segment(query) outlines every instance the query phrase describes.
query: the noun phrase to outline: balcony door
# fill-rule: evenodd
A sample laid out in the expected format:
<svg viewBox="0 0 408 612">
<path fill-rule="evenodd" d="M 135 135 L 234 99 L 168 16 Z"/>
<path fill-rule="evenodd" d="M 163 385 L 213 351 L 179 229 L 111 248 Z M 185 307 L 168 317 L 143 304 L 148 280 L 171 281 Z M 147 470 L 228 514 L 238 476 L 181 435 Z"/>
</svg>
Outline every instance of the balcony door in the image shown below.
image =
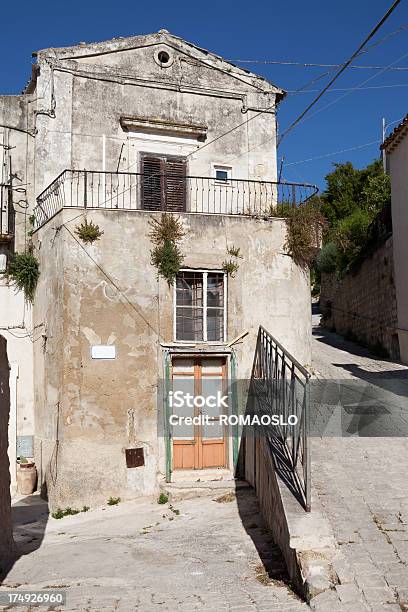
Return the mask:
<svg viewBox="0 0 408 612">
<path fill-rule="evenodd" d="M 142 154 L 141 161 L 142 183 L 142 208 L 146 210 L 176 212 L 186 212 L 186 159 L 180 157 L 150 154 Z"/>
<path fill-rule="evenodd" d="M 220 414 L 228 414 L 228 409 L 213 398 L 226 394 L 226 363 L 224 358 L 196 357 L 194 358 L 174 358 L 172 366 L 173 393 L 180 390 L 185 399 L 189 395 L 201 400 L 194 405 L 187 401 L 175 402 L 171 409 L 173 414 L 180 418 L 204 416 L 203 424 L 189 424 L 175 425 L 172 432 L 173 444 L 173 469 L 199 469 L 227 467 L 227 436 L 226 428 L 220 421 Z M 207 398 L 208 402 L 202 406 L 202 398 Z"/>
</svg>

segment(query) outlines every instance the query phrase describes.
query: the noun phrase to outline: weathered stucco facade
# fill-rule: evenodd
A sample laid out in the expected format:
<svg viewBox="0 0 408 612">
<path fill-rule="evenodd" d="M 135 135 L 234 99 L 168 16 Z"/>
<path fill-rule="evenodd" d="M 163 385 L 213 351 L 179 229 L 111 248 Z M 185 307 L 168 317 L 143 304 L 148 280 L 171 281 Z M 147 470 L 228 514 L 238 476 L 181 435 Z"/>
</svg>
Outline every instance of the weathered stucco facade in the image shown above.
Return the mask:
<svg viewBox="0 0 408 612">
<path fill-rule="evenodd" d="M 156 270 L 150 264 L 150 242 L 148 238 L 150 212 L 93 211 L 87 217 L 103 228 L 104 234 L 94 246 L 82 246 L 73 233 L 77 211 L 64 210 L 37 233 L 36 244 L 43 272 L 37 292 L 35 311 L 37 320 L 48 320 L 46 350 L 37 344 L 35 355 L 37 447 L 37 465 L 47 479 L 48 493 L 53 505 L 90 504 L 99 503 L 111 495 L 127 497 L 154 493 L 165 474 L 164 438 L 158 435 L 158 383 L 164 376 L 164 355 L 173 341 L 173 291 L 164 280 L 157 280 Z M 228 279 L 228 342 L 247 330 L 249 335 L 234 347 L 237 365 L 236 378 L 245 379 L 250 375 L 259 324 L 272 330 L 303 363 L 310 363 L 309 342 L 309 277 L 282 251 L 285 238 L 284 220 L 265 221 L 241 217 L 187 214 L 181 216 L 186 232 L 182 245 L 186 268 L 221 269 L 228 243 L 240 247 L 243 258 L 235 278 Z M 126 469 L 125 448 L 144 447 L 145 467 Z M 113 344 L 116 348 L 116 359 L 97 362 L 91 359 L 91 346 Z M 196 351 L 231 353 L 226 345 L 196 347 Z M 179 346 L 179 355 L 190 350 Z"/>
<path fill-rule="evenodd" d="M 131 497 L 155 493 L 168 470 L 169 454 L 159 424 L 158 389 L 174 356 L 220 356 L 228 375 L 246 379 L 250 374 L 258 326 L 262 323 L 302 364 L 310 363 L 310 309 L 309 277 L 284 251 L 286 228 L 284 220 L 270 218 L 267 211 L 279 200 L 276 166 L 276 106 L 285 93 L 267 81 L 162 30 L 155 34 L 38 52 L 26 94 L 12 104 L 25 106 L 21 117 L 8 116 L 7 121 L 24 128 L 19 154 L 25 162 L 27 212 L 35 212 L 36 226 L 32 240 L 41 271 L 34 303 L 29 356 L 34 372 L 35 454 L 40 486 L 47 490 L 52 507 L 102 503 L 110 496 Z M 217 342 L 180 342 L 175 336 L 175 289 L 160 278 L 150 261 L 149 221 L 160 216 L 159 208 L 177 212 L 186 231 L 180 247 L 184 255 L 183 269 L 222 275 L 228 247 L 240 248 L 239 269 L 234 277 L 224 275 L 224 334 Z M 99 225 L 104 234 L 92 245 L 83 244 L 74 230 L 85 219 Z M 150 188 L 157 172 L 152 170 L 147 194 L 145 156 L 165 173 L 159 191 Z M 144 465 L 127 468 L 126 449 L 142 451 Z M 18 249 L 25 247 L 26 223 L 16 230 Z M 96 359 L 92 351 L 112 347 L 109 359 Z M 228 440 L 226 468 L 233 469 L 233 453 Z M 175 184 L 170 181 L 174 168 L 180 172 Z M 248 331 L 236 344 L 230 342 Z"/>
</svg>

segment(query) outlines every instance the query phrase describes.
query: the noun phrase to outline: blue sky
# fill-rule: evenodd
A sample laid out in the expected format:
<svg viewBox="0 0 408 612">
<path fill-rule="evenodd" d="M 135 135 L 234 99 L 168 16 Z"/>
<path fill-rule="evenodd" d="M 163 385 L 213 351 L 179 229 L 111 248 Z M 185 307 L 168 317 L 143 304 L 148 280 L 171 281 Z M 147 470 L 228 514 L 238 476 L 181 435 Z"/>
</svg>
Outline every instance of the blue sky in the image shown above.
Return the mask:
<svg viewBox="0 0 408 612">
<path fill-rule="evenodd" d="M 210 0 L 204 3 L 181 0 L 143 2 L 123 0 L 119 3 L 102 0 L 64 2 L 43 0 L 39 2 L 2 3 L 2 15 L 0 93 L 20 93 L 30 76 L 31 52 L 37 49 L 153 32 L 163 28 L 169 31 L 232 60 L 289 60 L 309 63 L 340 63 L 350 55 L 391 4 L 391 0 L 344 0 L 340 2 L 317 0 L 308 3 L 303 0 L 269 1 Z M 380 154 L 377 143 L 354 150 L 309 161 L 303 161 L 338 151 L 371 143 L 380 139 L 382 116 L 389 122 L 400 119 L 408 112 L 408 71 L 390 71 L 350 69 L 335 83 L 334 88 L 356 87 L 369 78 L 362 91 L 335 91 L 327 93 L 311 113 L 317 112 L 285 138 L 279 150 L 279 156 L 285 158 L 284 179 L 311 182 L 323 187 L 325 174 L 330 170 L 332 162 L 352 161 L 357 167 L 362 167 Z M 391 37 L 385 42 L 358 59 L 360 65 L 408 67 L 408 29 Z M 241 64 L 261 74 L 291 92 L 328 69 L 261 64 Z M 312 99 L 314 93 L 301 93 L 288 96 L 279 109 L 279 124 L 283 131 Z M 373 40 L 379 40 L 408 22 L 408 1 L 403 1 Z M 315 90 L 327 81 L 323 79 L 310 88 Z"/>
</svg>

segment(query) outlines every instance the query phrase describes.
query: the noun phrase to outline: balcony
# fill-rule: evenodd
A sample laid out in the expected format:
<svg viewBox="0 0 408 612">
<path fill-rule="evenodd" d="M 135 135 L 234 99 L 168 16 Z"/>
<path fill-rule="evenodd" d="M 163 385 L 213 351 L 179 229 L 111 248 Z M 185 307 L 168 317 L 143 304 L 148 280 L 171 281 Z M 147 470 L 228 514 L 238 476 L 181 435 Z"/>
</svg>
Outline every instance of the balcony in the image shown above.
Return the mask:
<svg viewBox="0 0 408 612">
<path fill-rule="evenodd" d="M 228 178 L 224 180 L 218 180 L 213 177 L 186 176 L 179 174 L 143 174 L 137 173 L 65 170 L 37 197 L 37 205 L 34 210 L 36 228 L 40 227 L 63 208 L 120 210 L 129 211 L 133 210 L 164 211 L 174 213 L 188 213 L 257 216 L 268 217 L 276 204 L 289 203 L 294 206 L 306 201 L 319 190 L 313 185 L 296 183 L 259 181 Z"/>
</svg>

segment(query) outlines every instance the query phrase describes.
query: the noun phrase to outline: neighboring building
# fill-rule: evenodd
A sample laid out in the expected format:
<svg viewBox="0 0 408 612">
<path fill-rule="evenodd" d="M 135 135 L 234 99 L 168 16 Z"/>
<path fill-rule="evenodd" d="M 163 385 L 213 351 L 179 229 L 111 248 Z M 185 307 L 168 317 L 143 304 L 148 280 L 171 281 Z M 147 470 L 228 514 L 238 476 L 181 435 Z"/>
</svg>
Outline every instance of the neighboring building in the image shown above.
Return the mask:
<svg viewBox="0 0 408 612">
<path fill-rule="evenodd" d="M 34 123 L 33 106 L 36 102 L 31 94 L 27 93 L 19 96 L 0 96 L 0 157 L 1 161 L 0 180 L 0 332 L 7 340 L 8 357 L 10 364 L 10 393 L 9 454 L 12 492 L 16 487 L 16 455 L 32 456 L 33 452 L 34 426 L 33 367 L 33 342 L 41 330 L 33 334 L 31 307 L 25 304 L 23 294 L 16 291 L 5 275 L 6 261 L 14 251 L 24 250 L 29 228 L 29 206 L 32 212 L 34 200 L 34 173 L 35 141 L 33 127 Z"/>
<path fill-rule="evenodd" d="M 34 301 L 31 345 L 34 368 L 35 455 L 40 485 L 47 488 L 52 507 L 101 503 L 111 495 L 123 498 L 156 493 L 159 483 L 181 469 L 214 468 L 224 474 L 232 473 L 237 454 L 237 438 L 229 438 L 222 428 L 215 437 L 199 426 L 175 440 L 163 428 L 160 401 L 161 382 L 186 376 L 197 394 L 209 382 L 249 378 L 260 323 L 275 335 L 302 364 L 310 363 L 310 276 L 285 253 L 286 224 L 283 219 L 270 218 L 269 210 L 279 201 L 313 194 L 312 187 L 276 183 L 276 107 L 285 92 L 265 80 L 163 30 L 155 34 L 39 51 L 27 92 L 18 102 L 27 114 L 26 119 L 14 117 L 15 125 L 25 125 L 26 174 L 30 183 L 29 212 L 34 208 L 33 190 L 36 195 L 34 249 L 42 270 Z M 179 215 L 186 233 L 180 246 L 185 258 L 174 287 L 169 287 L 150 263 L 150 219 L 160 219 L 163 210 Z M 83 244 L 74 230 L 85 219 L 99 225 L 104 235 L 92 245 Z M 240 248 L 239 269 L 234 277 L 226 275 L 224 263 L 231 247 Z"/>
<path fill-rule="evenodd" d="M 391 201 L 393 236 L 394 269 L 397 305 L 398 331 L 400 358 L 403 363 L 408 364 L 408 273 L 407 268 L 408 254 L 408 131 L 408 114 L 403 121 L 399 124 L 381 146 L 386 153 L 387 167 L 391 180 Z"/>
</svg>

